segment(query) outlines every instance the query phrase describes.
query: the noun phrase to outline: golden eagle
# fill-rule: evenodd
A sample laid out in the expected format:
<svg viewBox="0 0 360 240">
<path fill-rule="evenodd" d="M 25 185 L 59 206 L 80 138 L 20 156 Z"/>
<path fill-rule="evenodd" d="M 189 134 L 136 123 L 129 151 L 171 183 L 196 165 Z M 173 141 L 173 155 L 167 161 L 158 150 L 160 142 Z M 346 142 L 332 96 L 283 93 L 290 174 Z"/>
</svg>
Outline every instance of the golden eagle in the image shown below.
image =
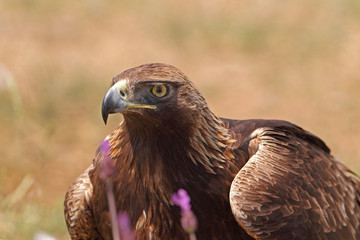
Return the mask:
<svg viewBox="0 0 360 240">
<path fill-rule="evenodd" d="M 156 63 L 143 65 L 125 71 L 113 78 L 113 85 L 103 98 L 102 113 L 105 124 L 109 113 L 121 113 L 124 119 L 117 129 L 107 137 L 110 144 L 110 156 L 115 165 L 114 188 L 117 209 L 129 213 L 132 225 L 139 239 L 188 239 L 188 235 L 181 226 L 179 209 L 171 200 L 171 194 L 182 188 L 190 195 L 192 208 L 198 220 L 197 239 L 360 239 L 360 183 L 357 176 L 330 154 L 330 150 L 323 141 L 316 136 L 289 122 L 277 120 L 234 120 L 217 117 L 210 109 L 204 98 L 188 77 L 178 69 L 169 65 Z M 70 187 L 65 197 L 65 219 L 72 239 L 111 239 L 111 227 L 104 180 L 99 177 L 101 154 L 98 150 L 93 163 Z"/>
</svg>

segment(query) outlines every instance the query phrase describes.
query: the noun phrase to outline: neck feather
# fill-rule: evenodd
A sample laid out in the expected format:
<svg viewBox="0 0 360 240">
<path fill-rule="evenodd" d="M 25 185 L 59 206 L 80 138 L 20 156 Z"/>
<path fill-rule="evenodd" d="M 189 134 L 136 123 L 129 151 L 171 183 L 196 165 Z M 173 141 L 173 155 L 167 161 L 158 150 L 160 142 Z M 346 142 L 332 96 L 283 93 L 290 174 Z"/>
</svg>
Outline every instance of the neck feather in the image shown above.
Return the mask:
<svg viewBox="0 0 360 240">
<path fill-rule="evenodd" d="M 209 110 L 207 106 L 202 110 L 195 124 L 189 131 L 189 127 L 183 128 L 175 125 L 171 127 L 171 131 L 155 124 L 151 127 L 145 126 L 130 125 L 125 121 L 122 122 L 117 130 L 110 136 L 111 152 L 112 159 L 124 158 L 133 163 L 131 165 L 139 167 L 142 169 L 153 170 L 155 164 L 168 167 L 181 167 L 176 169 L 181 173 L 181 168 L 184 164 L 189 165 L 190 160 L 194 167 L 203 166 L 207 172 L 214 174 L 218 168 L 222 169 L 226 161 L 232 159 L 233 155 L 225 149 L 234 141 L 224 126 L 222 121 Z M 125 153 L 129 156 L 120 156 Z M 150 167 L 143 167 L 148 164 Z"/>
</svg>

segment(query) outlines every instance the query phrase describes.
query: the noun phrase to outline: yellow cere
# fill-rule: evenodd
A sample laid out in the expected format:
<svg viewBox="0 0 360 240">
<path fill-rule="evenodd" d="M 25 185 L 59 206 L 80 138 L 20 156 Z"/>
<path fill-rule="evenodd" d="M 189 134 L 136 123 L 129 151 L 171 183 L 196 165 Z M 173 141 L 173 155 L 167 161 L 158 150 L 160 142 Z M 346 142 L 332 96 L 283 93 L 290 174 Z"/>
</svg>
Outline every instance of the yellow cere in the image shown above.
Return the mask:
<svg viewBox="0 0 360 240">
<path fill-rule="evenodd" d="M 127 109 L 137 109 L 141 108 L 146 109 L 156 109 L 156 106 L 152 105 L 136 104 L 132 103 L 128 103 Z"/>
<path fill-rule="evenodd" d="M 166 95 L 167 91 L 167 89 L 165 85 L 163 84 L 158 84 L 154 85 L 154 86 L 152 90 L 152 93 L 157 97 L 164 97 Z"/>
</svg>

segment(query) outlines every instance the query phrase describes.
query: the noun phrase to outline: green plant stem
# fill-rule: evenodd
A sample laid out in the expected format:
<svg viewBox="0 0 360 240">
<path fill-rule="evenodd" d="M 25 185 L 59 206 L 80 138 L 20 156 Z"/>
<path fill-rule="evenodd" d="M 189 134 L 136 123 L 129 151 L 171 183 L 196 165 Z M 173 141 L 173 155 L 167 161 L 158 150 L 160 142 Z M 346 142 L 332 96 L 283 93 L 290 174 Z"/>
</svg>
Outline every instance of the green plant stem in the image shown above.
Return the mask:
<svg viewBox="0 0 360 240">
<path fill-rule="evenodd" d="M 195 233 L 189 233 L 189 236 L 190 240 L 196 240 L 196 236 Z"/>
<path fill-rule="evenodd" d="M 106 182 L 107 196 L 108 201 L 109 209 L 111 220 L 112 231 L 113 239 L 116 240 L 120 240 L 120 236 L 118 226 L 117 217 L 117 213 L 115 203 L 112 180 L 110 179 L 109 178 Z"/>
</svg>

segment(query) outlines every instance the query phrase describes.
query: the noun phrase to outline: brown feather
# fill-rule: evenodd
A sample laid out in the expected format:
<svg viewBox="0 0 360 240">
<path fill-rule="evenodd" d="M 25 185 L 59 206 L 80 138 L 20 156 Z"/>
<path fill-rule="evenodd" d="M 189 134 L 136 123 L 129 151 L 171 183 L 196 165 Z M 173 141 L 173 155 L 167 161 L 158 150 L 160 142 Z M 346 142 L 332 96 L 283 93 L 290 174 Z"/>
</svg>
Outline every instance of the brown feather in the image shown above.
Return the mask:
<svg viewBox="0 0 360 240">
<path fill-rule="evenodd" d="M 173 95 L 158 105 L 156 110 L 123 111 L 124 120 L 116 130 L 108 137 L 111 146 L 110 155 L 115 161 L 116 174 L 113 180 L 117 209 L 128 212 L 139 239 L 189 239 L 180 222 L 180 210 L 171 201 L 171 194 L 183 187 L 190 195 L 192 208 L 199 221 L 196 235 L 198 239 L 297 239 L 305 238 L 322 239 L 357 239 L 360 233 L 359 225 L 360 213 L 359 205 L 360 185 L 358 178 L 339 161 L 331 157 L 329 148 L 319 138 L 288 122 L 275 120 L 232 120 L 219 118 L 211 112 L 205 100 L 193 84 L 180 70 L 166 64 L 147 64 L 126 71 L 114 78 L 113 83 L 126 79 L 129 86 L 130 96 L 145 99 L 146 95 L 137 96 L 143 83 L 164 81 L 174 87 Z M 98 151 L 92 166 L 73 183 L 67 193 L 65 201 L 65 216 L 72 239 L 111 239 L 111 229 L 104 182 L 99 177 L 99 170 L 102 158 Z"/>
<path fill-rule="evenodd" d="M 64 212 L 67 225 L 70 235 L 72 239 L 96 239 L 101 238 L 97 230 L 90 202 L 93 196 L 92 187 L 89 177 L 89 171 L 94 168 L 92 164 L 82 175 L 78 177 L 70 187 L 65 197 L 65 205 Z"/>
<path fill-rule="evenodd" d="M 337 161 L 329 154 L 329 150 L 321 140 L 297 127 L 285 126 L 259 128 L 251 134 L 248 140 L 257 150 L 237 175 L 233 181 L 230 193 L 230 200 L 233 212 L 240 225 L 252 236 L 257 239 L 358 239 L 360 231 L 359 183 L 353 178 L 347 176 L 346 170 L 341 162 Z"/>
</svg>

